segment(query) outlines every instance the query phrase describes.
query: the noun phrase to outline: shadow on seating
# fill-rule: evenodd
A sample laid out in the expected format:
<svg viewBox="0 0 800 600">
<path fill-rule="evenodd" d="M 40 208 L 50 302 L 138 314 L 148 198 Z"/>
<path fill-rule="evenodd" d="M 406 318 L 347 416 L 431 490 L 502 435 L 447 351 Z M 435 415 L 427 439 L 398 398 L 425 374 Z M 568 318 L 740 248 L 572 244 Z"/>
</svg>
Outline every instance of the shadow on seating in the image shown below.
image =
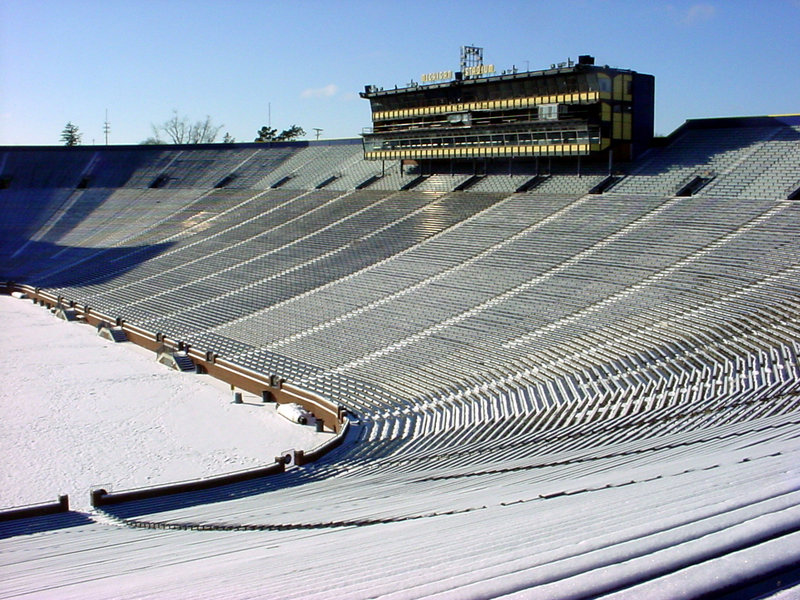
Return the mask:
<svg viewBox="0 0 800 600">
<path fill-rule="evenodd" d="M 172 247 L 173 243 L 163 243 L 145 246 L 94 248 L 65 246 L 41 241 L 31 241 L 25 246 L 24 251 L 10 257 L 0 257 L 3 266 L 0 278 L 45 288 L 76 286 L 106 282 L 123 275 L 140 264 L 152 259 Z"/>
<path fill-rule="evenodd" d="M 4 539 L 12 537 L 62 529 L 72 527 L 83 526 L 93 523 L 89 516 L 82 513 L 69 511 L 55 514 L 4 521 L 0 521 L 0 539 Z"/>
</svg>

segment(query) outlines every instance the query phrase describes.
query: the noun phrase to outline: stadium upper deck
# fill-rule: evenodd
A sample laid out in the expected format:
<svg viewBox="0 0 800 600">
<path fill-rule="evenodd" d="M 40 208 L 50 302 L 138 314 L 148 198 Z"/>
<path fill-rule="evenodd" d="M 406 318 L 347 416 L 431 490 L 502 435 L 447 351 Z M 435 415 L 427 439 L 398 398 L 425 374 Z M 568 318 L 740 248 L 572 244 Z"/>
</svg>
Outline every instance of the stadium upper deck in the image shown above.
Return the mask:
<svg viewBox="0 0 800 600">
<path fill-rule="evenodd" d="M 12 593 L 58 592 L 61 597 L 101 595 L 110 580 L 121 597 L 184 593 L 363 597 L 383 594 L 410 597 L 540 594 L 544 597 L 665 597 L 796 585 L 800 525 L 797 460 L 800 236 L 800 121 L 795 117 L 691 122 L 622 172 L 576 171 L 557 160 L 540 172 L 499 164 L 484 174 L 450 172 L 422 175 L 364 160 L 359 142 L 150 148 L 0 149 L 1 276 L 29 282 L 264 373 L 272 373 L 347 405 L 357 416 L 345 444 L 319 462 L 264 482 L 120 505 L 92 523 L 57 521 L 64 529 L 11 538 L 1 564 Z M 264 564 L 284 564 L 289 555 L 297 566 L 267 573 Z M 155 578 L 134 577 L 145 568 Z"/>
</svg>

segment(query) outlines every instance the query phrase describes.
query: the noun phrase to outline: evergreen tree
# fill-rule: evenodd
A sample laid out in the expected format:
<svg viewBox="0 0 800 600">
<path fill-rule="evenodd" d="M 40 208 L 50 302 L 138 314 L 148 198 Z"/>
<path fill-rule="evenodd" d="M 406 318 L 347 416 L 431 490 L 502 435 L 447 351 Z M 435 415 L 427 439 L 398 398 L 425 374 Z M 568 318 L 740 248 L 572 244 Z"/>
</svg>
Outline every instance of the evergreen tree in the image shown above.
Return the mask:
<svg viewBox="0 0 800 600">
<path fill-rule="evenodd" d="M 62 132 L 61 139 L 65 146 L 78 146 L 81 142 L 81 135 L 77 126 L 70 122 L 68 122 Z"/>
<path fill-rule="evenodd" d="M 292 141 L 306 134 L 304 129 L 296 125 L 293 125 L 279 133 L 278 134 L 276 129 L 265 126 L 258 131 L 257 136 L 254 141 L 256 142 L 287 141 Z"/>
<path fill-rule="evenodd" d="M 264 126 L 257 132 L 257 136 L 254 141 L 257 142 L 265 142 L 274 141 L 277 133 L 276 129 Z"/>
<path fill-rule="evenodd" d="M 289 141 L 294 140 L 302 136 L 306 133 L 304 129 L 296 125 L 292 125 L 291 127 L 283 131 L 276 137 L 276 141 Z"/>
</svg>

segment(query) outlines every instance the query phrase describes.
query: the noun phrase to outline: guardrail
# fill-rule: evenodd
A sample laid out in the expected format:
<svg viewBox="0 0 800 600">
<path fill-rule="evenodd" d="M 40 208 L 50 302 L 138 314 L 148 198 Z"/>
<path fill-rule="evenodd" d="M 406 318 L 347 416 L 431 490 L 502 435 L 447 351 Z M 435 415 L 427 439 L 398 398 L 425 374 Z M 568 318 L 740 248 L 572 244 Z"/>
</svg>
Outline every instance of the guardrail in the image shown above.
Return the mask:
<svg viewBox="0 0 800 600">
<path fill-rule="evenodd" d="M 297 467 L 312 462 L 340 445 L 344 441 L 349 423 L 346 409 L 311 391 L 302 389 L 274 376 L 268 376 L 222 359 L 210 351 L 204 352 L 168 338 L 160 333 L 153 333 L 118 318 L 112 318 L 91 308 L 32 286 L 5 282 L 5 293 L 21 292 L 37 303 L 53 309 L 71 310 L 75 318 L 95 327 L 108 326 L 121 328 L 131 342 L 155 352 L 184 350 L 202 371 L 235 387 L 261 396 L 266 401 L 271 400 L 280 403 L 294 402 L 301 405 L 337 435 L 309 452 L 298 451 L 290 458 Z M 118 492 L 96 489 L 90 492 L 91 505 L 96 507 L 186 492 L 202 490 L 283 473 L 288 463 L 286 456 L 275 457 L 275 462 L 267 466 L 194 480 Z M 68 498 L 62 495 L 58 504 L 40 505 L 0 512 L 0 520 L 22 518 L 68 511 Z"/>
<path fill-rule="evenodd" d="M 56 503 L 45 503 L 7 509 L 0 511 L 0 521 L 5 521 L 28 518 L 67 512 L 69 511 L 69 500 L 67 495 L 60 495 Z"/>
<path fill-rule="evenodd" d="M 159 497 L 180 493 L 204 490 L 281 473 L 285 472 L 285 464 L 281 461 L 277 461 L 269 466 L 233 473 L 192 480 L 117 492 L 109 492 L 104 489 L 95 489 L 90 492 L 91 506 L 96 507 Z"/>
<path fill-rule="evenodd" d="M 105 324 L 112 327 L 120 327 L 131 342 L 155 352 L 166 350 L 174 352 L 185 351 L 199 370 L 235 387 L 262 397 L 266 401 L 282 403 L 296 402 L 309 411 L 329 429 L 338 434 L 341 430 L 347 412 L 345 408 L 315 393 L 293 385 L 274 375 L 265 375 L 221 358 L 212 350 L 199 350 L 179 340 L 173 340 L 159 332 L 152 332 L 127 322 L 120 317 L 111 317 L 93 309 L 88 305 L 75 302 L 33 286 L 11 282 L 5 282 L 6 293 L 23 292 L 35 302 L 51 308 L 61 308 L 74 310 L 75 317 L 95 327 Z"/>
<path fill-rule="evenodd" d="M 104 489 L 95 489 L 90 492 L 90 499 L 92 507 L 98 507 L 165 496 L 179 493 L 199 491 L 284 473 L 287 465 L 287 460 L 284 456 L 275 457 L 275 462 L 267 466 L 193 480 L 165 484 L 116 492 L 110 492 Z M 300 466 L 314 461 L 321 457 L 340 445 L 344 440 L 348 426 L 346 419 L 341 430 L 336 436 L 317 447 L 307 452 L 297 451 L 294 458 L 294 464 Z"/>
</svg>

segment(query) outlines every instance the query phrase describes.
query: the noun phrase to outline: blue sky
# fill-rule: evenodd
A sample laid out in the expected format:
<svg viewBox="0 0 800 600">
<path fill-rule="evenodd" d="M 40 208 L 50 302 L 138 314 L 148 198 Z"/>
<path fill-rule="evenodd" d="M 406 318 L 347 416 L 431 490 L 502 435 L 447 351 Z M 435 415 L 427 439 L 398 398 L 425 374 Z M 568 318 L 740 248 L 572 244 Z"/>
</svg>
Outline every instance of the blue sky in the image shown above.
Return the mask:
<svg viewBox="0 0 800 600">
<path fill-rule="evenodd" d="M 419 79 L 424 72 L 457 69 L 461 45 L 483 46 L 484 60 L 501 70 L 513 67 L 537 69 L 584 54 L 593 54 L 599 64 L 636 70 L 656 76 L 656 132 L 667 134 L 688 118 L 787 113 L 800 113 L 800 0 L 669 2 L 593 0 L 532 1 L 470 0 L 343 1 L 167 0 L 0 0 L 0 145 L 58 145 L 62 129 L 69 120 L 79 126 L 85 145 L 103 142 L 103 122 L 108 109 L 112 144 L 138 143 L 151 135 L 151 124 L 164 122 L 175 111 L 196 121 L 209 115 L 238 141 L 251 141 L 268 119 L 279 130 L 297 123 L 313 136 L 313 127 L 322 128 L 321 138 L 355 137 L 370 123 L 368 103 L 357 96 L 367 83 L 387 87 Z"/>
</svg>

